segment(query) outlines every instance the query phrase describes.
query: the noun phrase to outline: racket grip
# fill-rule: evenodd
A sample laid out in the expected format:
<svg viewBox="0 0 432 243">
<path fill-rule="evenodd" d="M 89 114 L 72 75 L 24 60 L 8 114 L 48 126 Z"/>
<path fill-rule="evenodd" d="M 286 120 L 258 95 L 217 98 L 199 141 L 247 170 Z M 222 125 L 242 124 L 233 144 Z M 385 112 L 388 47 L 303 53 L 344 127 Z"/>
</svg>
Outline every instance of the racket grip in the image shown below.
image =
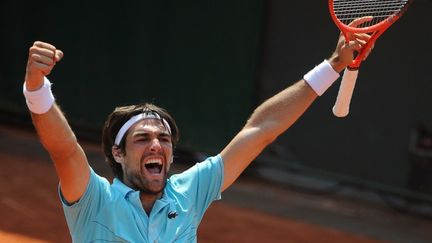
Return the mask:
<svg viewBox="0 0 432 243">
<path fill-rule="evenodd" d="M 355 85 L 358 74 L 358 69 L 352 70 L 346 68 L 343 75 L 338 94 L 335 104 L 333 107 L 333 114 L 338 117 L 343 117 L 348 116 L 350 103 Z"/>
</svg>

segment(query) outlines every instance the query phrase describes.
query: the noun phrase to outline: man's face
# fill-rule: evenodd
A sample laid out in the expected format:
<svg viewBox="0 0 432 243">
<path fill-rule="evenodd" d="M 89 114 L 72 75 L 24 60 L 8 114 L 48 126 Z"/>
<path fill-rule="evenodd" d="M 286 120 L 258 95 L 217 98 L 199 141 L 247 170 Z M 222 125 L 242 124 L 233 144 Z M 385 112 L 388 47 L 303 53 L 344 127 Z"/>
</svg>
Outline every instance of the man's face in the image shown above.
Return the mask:
<svg viewBox="0 0 432 243">
<path fill-rule="evenodd" d="M 165 186 L 172 158 L 172 145 L 171 136 L 167 129 L 159 119 L 145 119 L 138 122 L 130 128 L 126 138 L 126 147 L 125 145 L 126 154 L 123 156 L 122 163 L 124 183 L 132 188 L 139 190 L 145 193 L 154 194 L 161 193 Z"/>
</svg>

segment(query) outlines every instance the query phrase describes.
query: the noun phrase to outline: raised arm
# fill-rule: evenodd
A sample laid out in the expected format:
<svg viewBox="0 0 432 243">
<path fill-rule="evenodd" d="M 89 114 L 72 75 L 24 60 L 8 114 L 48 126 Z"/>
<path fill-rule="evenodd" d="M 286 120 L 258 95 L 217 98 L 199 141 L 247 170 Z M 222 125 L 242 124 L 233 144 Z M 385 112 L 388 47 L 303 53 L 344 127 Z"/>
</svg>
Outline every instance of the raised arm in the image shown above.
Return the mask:
<svg viewBox="0 0 432 243">
<path fill-rule="evenodd" d="M 318 96 L 317 92 L 317 88 L 312 89 L 310 80 L 301 80 L 270 98 L 257 107 L 243 128 L 223 150 L 221 153 L 224 163 L 224 180 L 222 190 L 224 190 L 232 184 L 245 169 L 262 151 L 266 146 L 272 142 L 282 133 L 286 130 L 302 115 Z M 328 60 L 326 72 L 327 71 L 340 73 L 346 66 L 352 62 L 355 51 L 360 50 L 369 36 L 364 34 L 354 34 L 350 43 L 345 43 L 344 37 L 340 37 L 335 51 Z"/>
<path fill-rule="evenodd" d="M 77 201 L 83 194 L 89 180 L 90 171 L 86 157 L 67 121 L 65 117 L 57 105 L 51 103 L 43 108 L 44 104 L 48 100 L 47 93 L 42 92 L 42 96 L 30 98 L 44 89 L 49 89 L 49 84 L 44 80 L 45 76 L 49 74 L 57 62 L 62 59 L 63 53 L 50 44 L 37 41 L 33 45 L 29 50 L 29 54 L 24 85 L 27 91 L 27 102 L 31 111 L 31 115 L 33 122 L 42 144 L 49 153 L 53 161 L 60 180 L 62 194 L 67 201 L 71 203 Z"/>
</svg>

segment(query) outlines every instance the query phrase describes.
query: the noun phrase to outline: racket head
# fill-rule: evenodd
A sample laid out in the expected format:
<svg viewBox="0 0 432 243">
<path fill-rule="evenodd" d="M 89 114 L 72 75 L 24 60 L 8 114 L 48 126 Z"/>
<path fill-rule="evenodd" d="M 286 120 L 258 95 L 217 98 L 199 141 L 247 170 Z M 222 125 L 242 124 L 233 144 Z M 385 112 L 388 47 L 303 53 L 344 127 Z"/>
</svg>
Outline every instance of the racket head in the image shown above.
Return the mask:
<svg viewBox="0 0 432 243">
<path fill-rule="evenodd" d="M 352 63 L 349 66 L 350 69 L 358 69 L 361 63 L 365 57 L 367 52 L 382 33 L 404 14 L 413 1 L 414 0 L 329 0 L 329 9 L 331 17 L 344 36 L 347 42 L 350 40 L 350 33 L 366 33 L 370 34 L 370 39 L 363 48 L 356 56 Z M 354 24 L 360 19 L 367 17 L 372 19 L 369 21 L 363 21 L 358 25 Z"/>
<path fill-rule="evenodd" d="M 385 30 L 404 14 L 413 1 L 414 0 L 329 0 L 329 9 L 332 19 L 342 32 L 369 33 Z M 350 25 L 354 20 L 369 16 L 374 18 L 371 21 L 365 22 L 358 26 L 352 26 Z"/>
</svg>

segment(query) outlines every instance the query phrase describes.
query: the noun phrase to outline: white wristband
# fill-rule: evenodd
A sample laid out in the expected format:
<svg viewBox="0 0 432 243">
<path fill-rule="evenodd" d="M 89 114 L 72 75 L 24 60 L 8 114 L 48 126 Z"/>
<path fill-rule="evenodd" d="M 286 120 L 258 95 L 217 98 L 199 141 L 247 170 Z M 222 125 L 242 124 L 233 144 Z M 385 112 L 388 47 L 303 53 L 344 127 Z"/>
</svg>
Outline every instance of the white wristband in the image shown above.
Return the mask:
<svg viewBox="0 0 432 243">
<path fill-rule="evenodd" d="M 304 75 L 304 79 L 319 96 L 320 96 L 339 78 L 339 74 L 335 71 L 327 60 L 324 60 L 323 62 Z"/>
<path fill-rule="evenodd" d="M 44 78 L 44 82 L 43 86 L 39 89 L 34 91 L 28 91 L 26 88 L 26 83 L 24 83 L 23 88 L 23 92 L 26 99 L 26 102 L 28 107 L 30 111 L 36 114 L 41 114 L 45 113 L 51 108 L 54 103 L 55 100 L 51 90 L 51 83 L 45 76 Z"/>
</svg>

